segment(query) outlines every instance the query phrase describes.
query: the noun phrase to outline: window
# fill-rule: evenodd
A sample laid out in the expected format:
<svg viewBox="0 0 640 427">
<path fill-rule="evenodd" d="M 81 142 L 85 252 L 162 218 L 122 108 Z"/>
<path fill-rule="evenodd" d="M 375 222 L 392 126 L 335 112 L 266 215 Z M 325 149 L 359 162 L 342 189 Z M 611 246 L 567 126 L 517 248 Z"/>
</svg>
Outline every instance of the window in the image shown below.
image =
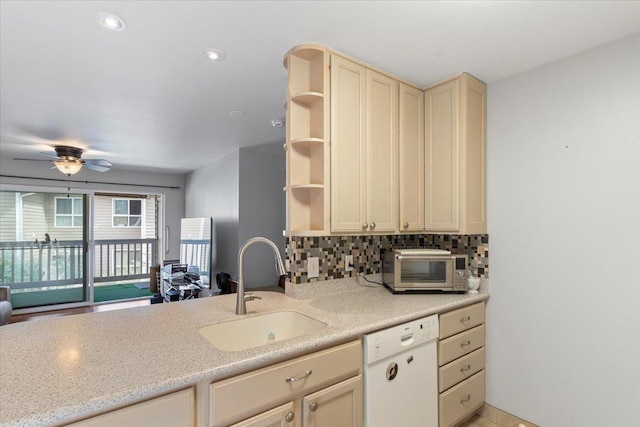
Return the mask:
<svg viewBox="0 0 640 427">
<path fill-rule="evenodd" d="M 80 197 L 55 197 L 55 227 L 83 227 L 83 199 Z"/>
<path fill-rule="evenodd" d="M 113 213 L 113 227 L 141 227 L 142 222 L 142 218 L 141 214 L 142 210 L 142 200 L 136 199 L 112 199 Z"/>
</svg>

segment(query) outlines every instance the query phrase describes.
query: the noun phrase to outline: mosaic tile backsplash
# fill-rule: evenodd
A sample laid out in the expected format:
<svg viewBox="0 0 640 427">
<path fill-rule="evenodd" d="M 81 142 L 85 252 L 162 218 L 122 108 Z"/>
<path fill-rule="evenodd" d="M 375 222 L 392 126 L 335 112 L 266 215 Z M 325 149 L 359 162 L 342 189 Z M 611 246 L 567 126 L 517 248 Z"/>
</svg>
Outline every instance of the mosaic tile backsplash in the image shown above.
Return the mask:
<svg viewBox="0 0 640 427">
<path fill-rule="evenodd" d="M 420 235 L 394 235 L 348 236 L 297 237 L 288 237 L 286 241 L 286 267 L 290 274 L 289 280 L 295 284 L 317 281 L 330 280 L 356 276 L 356 271 L 345 272 L 344 255 L 353 255 L 354 264 L 363 274 L 372 274 L 381 273 L 381 251 L 399 247 L 408 248 L 433 248 L 449 250 L 454 254 L 464 254 L 468 255 L 471 270 L 474 275 L 485 278 L 489 278 L 489 235 L 430 235 L 418 234 Z M 319 277 L 309 279 L 307 273 L 307 257 L 319 257 Z"/>
</svg>

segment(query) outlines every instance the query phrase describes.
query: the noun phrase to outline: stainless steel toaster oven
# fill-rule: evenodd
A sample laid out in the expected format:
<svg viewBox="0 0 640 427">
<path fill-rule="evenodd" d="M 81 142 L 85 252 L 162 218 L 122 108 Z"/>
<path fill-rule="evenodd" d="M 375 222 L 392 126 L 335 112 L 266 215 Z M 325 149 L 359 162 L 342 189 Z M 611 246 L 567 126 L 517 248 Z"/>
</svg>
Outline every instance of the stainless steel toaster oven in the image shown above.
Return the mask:
<svg viewBox="0 0 640 427">
<path fill-rule="evenodd" d="M 398 249 L 385 252 L 383 259 L 383 281 L 386 287 L 394 293 L 409 292 L 449 292 L 464 293 L 468 288 L 468 259 L 467 255 L 452 254 L 448 251 L 432 249 Z"/>
</svg>

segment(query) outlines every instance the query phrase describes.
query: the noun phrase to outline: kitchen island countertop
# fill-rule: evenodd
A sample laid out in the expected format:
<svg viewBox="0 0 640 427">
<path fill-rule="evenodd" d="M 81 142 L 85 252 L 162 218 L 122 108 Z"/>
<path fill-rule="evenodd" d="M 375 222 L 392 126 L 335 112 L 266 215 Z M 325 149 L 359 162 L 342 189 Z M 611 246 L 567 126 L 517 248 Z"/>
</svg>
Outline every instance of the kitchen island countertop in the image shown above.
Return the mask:
<svg viewBox="0 0 640 427">
<path fill-rule="evenodd" d="M 274 292 L 255 292 L 263 299 L 247 302 L 248 316 L 282 310 L 298 311 L 327 324 L 327 328 L 305 335 L 241 351 L 227 352 L 219 350 L 197 332 L 200 327 L 241 317 L 235 315 L 236 294 L 118 310 L 29 321 L 0 327 L 0 426 L 39 426 L 56 425 L 80 419 L 190 386 L 200 381 L 215 381 L 362 337 L 366 333 L 432 314 L 440 313 L 488 299 L 489 293 L 462 294 L 393 295 L 382 287 L 359 286 L 354 279 L 343 279 L 338 286 L 315 284 L 307 288 L 312 292 L 299 292 L 305 286 L 288 284 L 287 295 Z"/>
</svg>

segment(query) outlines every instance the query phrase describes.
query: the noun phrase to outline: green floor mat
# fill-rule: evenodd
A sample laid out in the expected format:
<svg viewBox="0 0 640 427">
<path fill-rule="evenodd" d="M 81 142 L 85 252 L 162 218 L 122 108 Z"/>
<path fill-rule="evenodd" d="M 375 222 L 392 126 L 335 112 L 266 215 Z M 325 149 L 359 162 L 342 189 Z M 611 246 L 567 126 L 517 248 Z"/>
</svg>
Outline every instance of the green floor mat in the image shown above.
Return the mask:
<svg viewBox="0 0 640 427">
<path fill-rule="evenodd" d="M 153 295 L 148 288 L 143 289 L 139 289 L 133 284 L 124 284 L 120 285 L 96 286 L 94 293 L 94 301 L 97 302 L 111 301 L 125 299 L 144 297 L 149 297 Z"/>
<path fill-rule="evenodd" d="M 60 289 L 40 291 L 13 293 L 11 295 L 11 302 L 14 309 L 66 303 L 80 302 L 83 301 L 83 292 L 82 288 L 71 288 L 67 289 Z M 149 288 L 139 289 L 132 283 L 127 284 L 123 284 L 96 286 L 94 292 L 94 302 L 103 302 L 153 296 Z"/>
</svg>

